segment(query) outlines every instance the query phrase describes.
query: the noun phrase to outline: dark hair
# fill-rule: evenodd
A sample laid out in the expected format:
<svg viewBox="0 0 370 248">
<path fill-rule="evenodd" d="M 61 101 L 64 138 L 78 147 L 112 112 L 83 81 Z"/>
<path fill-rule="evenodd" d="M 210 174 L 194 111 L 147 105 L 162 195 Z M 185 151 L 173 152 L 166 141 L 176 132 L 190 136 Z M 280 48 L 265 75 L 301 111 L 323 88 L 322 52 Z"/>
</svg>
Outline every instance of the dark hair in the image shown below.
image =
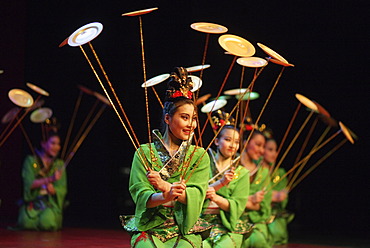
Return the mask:
<svg viewBox="0 0 370 248">
<path fill-rule="evenodd" d="M 165 132 L 166 124 L 164 120 L 166 115 L 167 114 L 172 117 L 176 112 L 178 108 L 186 104 L 189 104 L 194 106 L 194 111 L 197 112 L 197 107 L 194 103 L 194 101 L 188 98 L 184 97 L 177 97 L 165 102 L 164 105 L 161 122 L 161 130 L 162 134 Z"/>
<path fill-rule="evenodd" d="M 266 137 L 264 136 L 262 132 L 256 129 L 254 129 L 252 136 L 250 137 L 250 141 L 255 135 L 259 134 L 263 136 L 266 141 Z M 243 134 L 243 140 L 245 141 L 247 140 L 249 136 L 252 131 L 253 130 L 248 130 L 249 131 L 245 131 Z"/>
<path fill-rule="evenodd" d="M 218 132 L 217 138 L 219 139 L 223 134 L 226 129 L 231 129 L 237 131 L 239 134 L 239 129 L 236 127 L 232 125 L 225 125 L 225 127 L 224 125 L 219 133 Z"/>
</svg>

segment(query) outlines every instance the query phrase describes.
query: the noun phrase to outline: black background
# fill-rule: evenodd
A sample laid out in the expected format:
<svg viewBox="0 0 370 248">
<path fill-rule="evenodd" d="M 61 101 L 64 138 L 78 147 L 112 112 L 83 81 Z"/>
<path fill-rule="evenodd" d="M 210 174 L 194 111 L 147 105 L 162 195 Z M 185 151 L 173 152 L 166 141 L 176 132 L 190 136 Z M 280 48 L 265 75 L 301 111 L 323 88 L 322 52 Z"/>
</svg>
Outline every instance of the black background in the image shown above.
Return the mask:
<svg viewBox="0 0 370 248">
<path fill-rule="evenodd" d="M 298 103 L 294 95 L 299 93 L 319 103 L 326 108 L 335 119 L 341 121 L 360 137 L 353 146 L 348 142 L 330 157 L 291 192 L 289 207 L 297 215 L 290 227 L 292 234 L 312 233 L 320 235 L 337 234 L 357 238 L 367 233 L 369 217 L 368 151 L 368 102 L 369 84 L 368 67 L 369 61 L 368 44 L 369 22 L 367 1 L 136 1 L 130 4 L 123 1 L 20 1 L 8 5 L 5 19 L 2 23 L 2 46 L 6 54 L 0 65 L 5 71 L 1 76 L 1 114 L 5 114 L 12 106 L 7 96 L 8 90 L 17 87 L 32 92 L 24 83 L 31 82 L 49 92 L 51 96 L 44 98 L 46 107 L 50 107 L 62 125 L 60 131 L 65 137 L 79 91 L 78 84 L 104 94 L 89 65 L 78 47 L 66 46 L 59 48 L 59 44 L 81 26 L 93 22 L 101 22 L 104 27 L 102 32 L 92 43 L 117 93 L 141 143 L 147 142 L 147 135 L 144 91 L 141 87 L 143 76 L 138 17 L 121 17 L 122 13 L 154 7 L 159 7 L 156 11 L 142 16 L 147 79 L 163 73 L 168 73 L 176 66 L 186 67 L 201 64 L 206 35 L 190 28 L 190 24 L 197 22 L 208 22 L 220 24 L 228 28 L 228 33 L 240 36 L 251 42 L 256 48 L 256 56 L 264 58 L 266 54 L 257 46 L 257 42 L 263 43 L 280 54 L 295 66 L 286 69 L 260 121 L 272 128 L 277 139 L 281 139 Z M 68 199 L 70 204 L 65 213 L 65 225 L 106 227 L 119 228 L 118 215 L 133 213 L 133 205 L 127 189 L 128 175 L 134 148 L 113 109 L 107 109 L 87 137 L 68 167 L 69 189 Z M 21 196 L 20 170 L 22 158 L 29 150 L 18 129 L 1 149 L 2 216 L 8 216 L 8 221 L 15 221 L 17 208 L 12 200 Z M 204 72 L 200 95 L 211 93 L 215 98 L 234 56 L 226 55 L 218 42 L 219 35 L 211 34 L 206 61 L 211 67 Z M 260 98 L 250 103 L 252 117 L 256 118 L 281 69 L 278 65 L 270 63 L 257 81 L 254 90 L 260 94 Z M 153 94 L 149 90 L 151 126 L 156 129 L 159 125 L 160 107 Z M 96 98 L 84 94 L 75 126 L 81 124 Z M 224 89 L 238 88 L 240 80 L 241 65 L 235 64 Z M 24 125 L 35 144 L 41 128 L 25 118 Z M 291 133 L 295 133 L 309 113 L 302 107 Z M 311 161 L 316 161 L 344 138 L 342 133 Z M 298 148 L 294 148 L 283 164 L 288 169 L 295 159 Z M 325 125 L 319 121 L 312 142 L 324 131 Z M 243 86 L 249 83 L 254 70 L 247 67 Z M 161 98 L 164 94 L 165 83 L 155 87 Z M 211 134 L 208 129 L 203 139 L 207 145 Z M 225 109 L 230 111 L 232 104 L 231 100 Z M 14 142 L 18 142 L 16 148 L 10 148 Z M 204 114 L 200 114 L 200 118 L 204 123 Z M 332 129 L 331 135 L 339 129 Z"/>
</svg>

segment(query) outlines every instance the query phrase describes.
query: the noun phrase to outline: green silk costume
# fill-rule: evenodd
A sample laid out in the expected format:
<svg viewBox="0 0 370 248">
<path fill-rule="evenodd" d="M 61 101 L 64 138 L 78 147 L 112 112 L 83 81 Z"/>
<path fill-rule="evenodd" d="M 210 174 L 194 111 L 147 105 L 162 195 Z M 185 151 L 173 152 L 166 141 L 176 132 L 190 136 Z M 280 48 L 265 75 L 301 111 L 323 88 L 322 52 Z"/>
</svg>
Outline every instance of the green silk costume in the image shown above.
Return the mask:
<svg viewBox="0 0 370 248">
<path fill-rule="evenodd" d="M 264 199 L 260 204 L 260 210 L 251 210 L 245 209 L 245 211 L 242 215 L 240 219 L 243 223 L 244 222 L 254 223 L 254 229 L 250 237 L 243 242 L 242 247 L 264 248 L 271 247 L 269 243 L 269 235 L 266 222 L 271 214 L 271 190 L 264 195 Z M 262 166 L 258 166 L 258 168 L 255 174 L 251 176 L 250 189 L 249 195 L 252 195 L 259 191 L 263 190 L 268 188 L 270 180 L 269 172 L 267 168 L 263 168 Z"/>
<path fill-rule="evenodd" d="M 269 232 L 272 237 L 271 241 L 272 245 L 280 245 L 288 243 L 288 233 L 287 226 L 290 221 L 294 218 L 294 214 L 286 212 L 286 207 L 288 203 L 288 196 L 284 201 L 280 202 L 272 202 L 272 216 L 275 217 L 273 222 L 268 225 Z M 286 172 L 283 168 L 279 168 L 275 176 L 271 177 L 271 186 L 273 191 L 280 191 L 286 189 L 288 182 L 287 176 L 282 179 L 282 176 L 286 174 Z"/>
<path fill-rule="evenodd" d="M 56 192 L 55 195 L 48 194 L 45 189 L 40 188 L 30 189 L 35 179 L 46 177 L 50 177 L 58 170 L 62 169 L 64 166 L 63 160 L 59 159 L 54 160 L 49 169 L 43 176 L 39 176 L 42 169 L 41 164 L 41 160 L 29 155 L 25 159 L 22 170 L 23 188 L 23 203 L 20 208 L 18 219 L 18 226 L 23 229 L 40 230 L 55 231 L 62 228 L 63 210 L 64 202 L 67 191 L 67 178 L 66 171 L 64 170 L 60 179 L 52 183 Z"/>
<path fill-rule="evenodd" d="M 225 211 L 220 208 L 218 209 L 217 214 L 207 214 L 207 208 L 210 204 L 210 200 L 206 198 L 202 217 L 208 222 L 213 225 L 209 238 L 202 242 L 205 248 L 210 247 L 240 247 L 243 239 L 243 234 L 239 233 L 233 233 L 240 217 L 244 210 L 248 199 L 249 191 L 249 171 L 240 165 L 237 165 L 234 171 L 234 179 L 227 185 L 218 190 L 216 193 L 226 199 L 227 199 L 230 205 L 230 212 Z M 219 173 L 211 149 L 210 151 L 212 159 L 211 158 L 210 177 L 211 178 L 215 177 Z M 213 180 L 216 181 L 222 178 L 223 174 L 221 174 Z M 236 165 L 239 161 L 239 160 L 235 161 Z"/>
<path fill-rule="evenodd" d="M 201 238 L 199 233 L 209 227 L 208 222 L 206 227 L 199 220 L 206 191 L 208 185 L 209 159 L 208 155 L 203 148 L 188 144 L 184 141 L 179 150 L 173 157 L 170 156 L 163 143 L 159 132 L 154 131 L 153 143 L 149 147 L 149 144 L 141 145 L 139 149 L 135 152 L 130 174 L 129 190 L 136 205 L 135 214 L 135 218 L 123 224 L 125 229 L 133 234 L 131 242 L 132 246 L 139 247 L 152 247 L 148 243 L 148 238 L 154 241 L 157 247 L 172 247 L 174 240 L 178 239 L 179 243 L 190 243 L 192 247 L 201 247 Z M 161 192 L 153 187 L 149 182 L 146 176 L 147 172 L 143 163 L 147 163 L 151 169 L 162 172 L 161 177 L 169 183 L 179 182 L 183 171 L 186 171 L 185 179 L 192 175 L 186 183 L 186 194 L 187 204 L 183 204 L 175 200 L 173 207 L 169 207 L 162 205 L 152 208 L 147 208 L 146 205 L 152 194 Z M 159 239 L 163 244 L 158 241 Z"/>
</svg>

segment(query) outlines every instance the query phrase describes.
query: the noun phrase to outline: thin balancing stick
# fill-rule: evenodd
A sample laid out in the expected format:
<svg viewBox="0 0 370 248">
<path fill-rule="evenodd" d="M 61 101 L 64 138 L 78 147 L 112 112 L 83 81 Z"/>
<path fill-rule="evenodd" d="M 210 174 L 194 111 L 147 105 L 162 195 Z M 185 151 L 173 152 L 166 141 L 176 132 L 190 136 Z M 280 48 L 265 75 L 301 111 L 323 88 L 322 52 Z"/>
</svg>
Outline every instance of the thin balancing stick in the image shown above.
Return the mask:
<svg viewBox="0 0 370 248">
<path fill-rule="evenodd" d="M 93 71 L 94 74 L 102 88 L 113 108 L 121 123 L 129 137 L 132 143 L 136 149 L 140 148 L 141 149 L 140 145 L 130 123 L 116 94 L 104 70 L 97 55 L 94 50 L 91 43 L 89 42 L 90 47 L 94 54 L 96 59 L 98 62 L 113 93 L 119 105 L 122 112 L 123 112 L 124 116 L 128 122 L 128 124 L 130 127 L 132 132 L 135 139 L 135 142 L 131 134 L 118 111 L 116 107 L 108 93 L 105 87 L 96 71 L 89 58 L 84 50 L 82 46 L 79 46 L 87 61 Z M 148 165 L 146 160 L 144 159 L 143 158 L 141 153 L 139 153 L 139 157 L 142 162 L 143 162 L 145 169 L 149 171 L 150 169 L 149 165 Z"/>
<path fill-rule="evenodd" d="M 202 79 L 203 73 L 203 69 L 204 71 L 203 67 L 205 63 L 207 53 L 208 49 L 209 41 L 210 34 L 208 33 L 207 32 L 205 43 L 203 55 L 201 64 L 202 66 L 202 68 L 200 74 L 200 79 Z"/>
<path fill-rule="evenodd" d="M 145 61 L 144 44 L 143 30 L 142 23 L 142 18 L 143 17 L 139 16 L 140 37 L 141 49 L 142 60 L 143 72 L 143 77 L 145 83 L 146 81 L 146 65 Z M 144 87 L 145 97 L 146 112 L 147 120 L 147 128 L 149 144 L 151 144 L 151 137 L 150 118 L 149 107 L 148 96 L 147 87 Z M 150 150 L 151 152 L 151 145 L 149 145 Z"/>
<path fill-rule="evenodd" d="M 343 131 L 341 130 L 339 130 L 335 133 L 325 141 L 317 147 L 314 149 L 300 161 L 287 171 L 280 179 L 281 180 L 283 179 L 291 173 L 299 166 L 307 160 L 310 159 L 311 156 L 323 147 L 333 139 L 340 133 Z M 270 190 L 275 186 L 273 186 L 268 189 Z"/>
<path fill-rule="evenodd" d="M 286 130 L 282 140 L 280 143 L 279 147 L 277 151 L 277 154 L 279 154 L 287 137 L 296 118 L 298 112 L 302 104 L 299 102 L 292 118 L 291 119 L 291 120 L 287 128 L 287 130 Z"/>
<path fill-rule="evenodd" d="M 260 119 L 270 99 L 278 83 L 279 82 L 282 75 L 284 71 L 285 67 L 282 67 L 282 69 L 279 75 L 278 76 L 278 77 L 273 86 L 273 87 L 270 92 L 268 97 L 267 98 L 263 107 L 261 110 L 259 115 L 255 123 L 255 125 L 258 125 Z"/>
<path fill-rule="evenodd" d="M 290 188 L 300 173 L 303 169 L 303 168 L 306 164 L 308 161 L 307 159 L 298 169 L 293 178 L 289 178 L 289 182 L 287 186 L 287 188 Z M 322 141 L 324 139 L 331 128 L 332 127 L 328 126 L 319 138 L 313 147 L 312 150 L 316 149 L 316 148 Z M 295 164 L 299 161 L 298 160 L 294 162 L 296 163 Z"/>
<path fill-rule="evenodd" d="M 15 129 L 21 122 L 29 112 L 31 109 L 32 108 L 27 108 L 23 114 L 17 121 L 10 130 L 0 142 L 0 147 L 2 146 L 12 133 Z M 34 104 L 39 100 L 41 96 L 39 95 L 37 99 L 35 100 Z"/>
<path fill-rule="evenodd" d="M 107 105 L 105 104 L 103 104 L 100 109 L 95 116 L 83 133 L 79 139 L 74 146 L 72 150 L 68 155 L 64 163 L 64 168 L 66 168 L 75 154 L 76 154 L 77 149 L 79 148 L 89 133 L 96 122 L 100 117 L 104 111 Z"/>
<path fill-rule="evenodd" d="M 297 156 L 294 162 L 295 165 L 300 159 L 307 145 L 310 138 L 311 138 L 312 134 L 315 129 L 316 126 L 318 122 L 318 118 L 317 115 L 312 125 L 311 126 L 309 131 L 305 139 Z M 303 168 L 308 161 L 306 161 L 306 163 L 302 164 L 302 166 L 298 169 L 296 173 L 299 174 Z M 290 180 L 292 176 L 292 174 L 291 173 L 289 179 Z M 293 178 L 294 178 L 298 175 L 294 175 Z"/>
<path fill-rule="evenodd" d="M 68 150 L 67 154 L 69 154 L 72 150 L 73 148 L 76 144 L 82 135 L 89 121 L 90 121 L 93 114 L 94 113 L 97 106 L 100 101 L 101 100 L 96 99 L 95 103 L 94 103 L 81 126 L 78 132 L 77 133 L 75 138 L 71 144 L 71 148 Z"/>
<path fill-rule="evenodd" d="M 30 149 L 30 150 L 34 156 L 36 155 L 35 152 L 34 148 L 30 139 L 27 133 L 22 124 L 21 122 L 20 125 L 19 123 L 20 129 L 21 129 L 23 134 Z"/>
<path fill-rule="evenodd" d="M 308 115 L 306 119 L 296 134 L 286 150 L 283 155 L 280 159 L 278 163 L 274 169 L 275 170 L 271 173 L 274 174 L 275 174 L 282 163 L 297 139 L 301 133 L 302 131 L 305 127 L 312 116 L 314 112 L 312 110 L 309 115 Z"/>
<path fill-rule="evenodd" d="M 230 74 L 233 67 L 237 58 L 237 56 L 234 56 L 233 60 L 229 68 L 227 73 L 221 86 L 216 97 L 216 100 L 218 99 L 221 94 L 222 91 Z M 202 137 L 204 133 L 204 132 L 209 120 L 208 121 L 208 117 L 204 125 L 200 134 L 200 137 Z M 215 100 L 214 104 L 215 106 L 216 102 L 216 101 Z M 211 108 L 212 110 L 214 106 Z"/>
<path fill-rule="evenodd" d="M 7 133 L 9 128 L 12 126 L 13 122 L 13 121 L 18 120 L 17 117 L 19 113 L 20 115 L 20 111 L 21 112 L 23 108 L 19 108 L 17 111 L 17 112 L 14 116 L 9 122 L 8 124 L 2 132 L 0 136 L 0 141 L 2 140 L 3 136 Z"/>
<path fill-rule="evenodd" d="M 291 187 L 287 187 L 289 191 L 289 192 L 295 188 L 303 179 L 307 176 L 316 168 L 330 156 L 337 150 L 342 146 L 348 141 L 347 139 L 343 139 L 342 141 L 333 148 L 318 161 L 312 166 L 298 179 L 296 181 Z"/>
<path fill-rule="evenodd" d="M 226 171 L 239 160 L 240 160 L 240 156 L 237 157 L 231 161 L 231 163 L 225 167 L 222 171 L 218 172 L 215 176 L 210 179 L 209 179 L 208 183 L 210 183 L 214 180 L 220 175 L 224 173 Z"/>
<path fill-rule="evenodd" d="M 74 124 L 77 114 L 81 101 L 83 93 L 80 89 L 79 95 L 76 101 L 73 112 L 72 116 L 67 132 L 66 138 L 64 143 L 63 148 L 61 155 L 62 160 L 63 159 L 65 158 L 65 154 L 67 150 L 68 145 L 72 130 L 73 130 Z"/>
<path fill-rule="evenodd" d="M 89 42 L 89 44 L 90 48 L 93 53 L 95 58 L 98 63 L 100 68 L 103 73 L 106 80 L 120 108 L 121 112 L 122 112 L 129 127 L 135 139 L 136 143 L 137 146 L 141 145 L 140 144 L 136 136 L 132 126 L 127 115 L 126 114 L 120 101 L 104 69 L 101 62 L 96 53 L 92 45 L 93 44 Z M 101 82 L 101 80 L 99 81 L 106 95 L 107 95 L 108 99 L 110 99 L 109 95 L 106 90 L 104 86 Z M 112 105 L 113 106 L 114 106 L 113 102 L 110 100 L 109 100 Z M 119 111 L 115 112 L 118 113 L 118 112 Z"/>
</svg>

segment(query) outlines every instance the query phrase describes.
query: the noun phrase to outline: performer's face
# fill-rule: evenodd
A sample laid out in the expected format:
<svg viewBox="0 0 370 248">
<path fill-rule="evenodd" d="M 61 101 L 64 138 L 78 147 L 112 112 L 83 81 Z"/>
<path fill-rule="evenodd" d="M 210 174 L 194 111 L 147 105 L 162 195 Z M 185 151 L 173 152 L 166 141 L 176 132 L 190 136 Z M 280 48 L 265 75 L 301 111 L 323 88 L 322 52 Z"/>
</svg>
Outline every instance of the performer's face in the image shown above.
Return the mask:
<svg viewBox="0 0 370 248">
<path fill-rule="evenodd" d="M 246 148 L 246 151 L 251 160 L 258 160 L 262 155 L 263 157 L 264 151 L 265 139 L 263 135 L 258 133 L 255 133 L 251 138 Z"/>
<path fill-rule="evenodd" d="M 264 158 L 265 162 L 270 163 L 275 163 L 275 162 L 277 158 L 277 145 L 275 141 L 273 140 L 268 140 L 265 145 L 265 147 Z"/>
<path fill-rule="evenodd" d="M 57 136 L 51 136 L 47 141 L 42 144 L 42 147 L 46 154 L 51 157 L 56 157 L 58 154 L 61 148 L 60 142 L 60 138 Z"/>
<path fill-rule="evenodd" d="M 175 138 L 182 140 L 186 140 L 188 139 L 190 135 L 196 127 L 197 122 L 196 121 L 196 114 L 194 111 L 194 106 L 191 104 L 185 104 L 179 107 L 178 107 L 176 112 L 172 116 L 166 115 L 165 120 L 165 121 L 168 125 L 170 131 Z"/>
<path fill-rule="evenodd" d="M 228 158 L 232 157 L 236 153 L 239 148 L 239 132 L 233 129 L 227 128 L 223 130 L 222 129 L 222 133 L 221 137 L 220 137 L 215 140 L 215 144 L 218 148 L 219 152 L 226 158 Z"/>
</svg>

